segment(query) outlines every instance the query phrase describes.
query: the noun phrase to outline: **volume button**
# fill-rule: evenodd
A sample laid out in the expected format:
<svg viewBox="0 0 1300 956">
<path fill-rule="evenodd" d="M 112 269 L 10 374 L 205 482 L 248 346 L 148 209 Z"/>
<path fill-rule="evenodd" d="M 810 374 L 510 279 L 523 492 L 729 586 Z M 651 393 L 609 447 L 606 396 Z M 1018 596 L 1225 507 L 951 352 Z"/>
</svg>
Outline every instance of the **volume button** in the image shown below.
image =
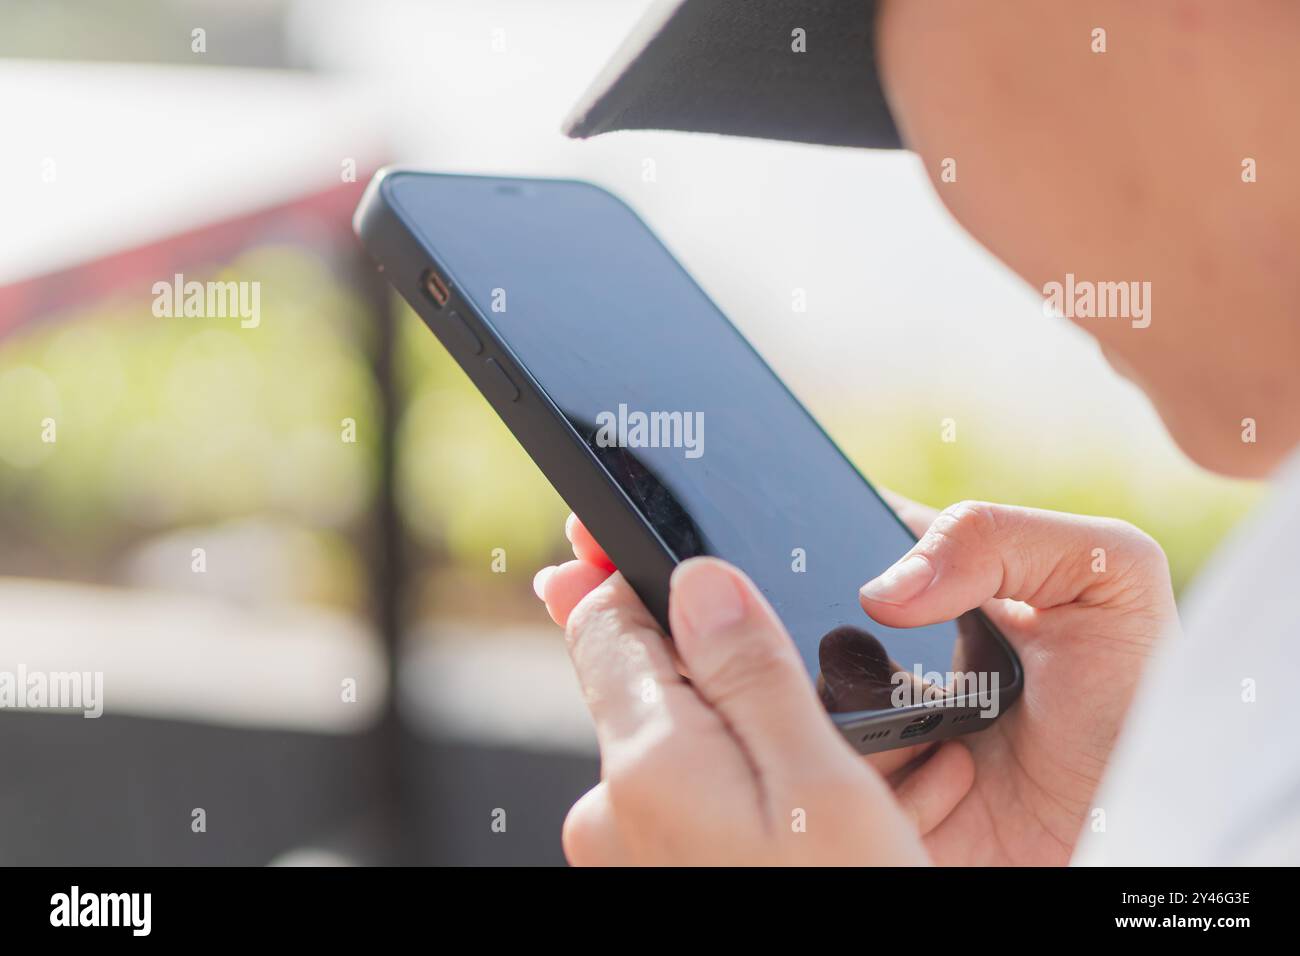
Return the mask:
<svg viewBox="0 0 1300 956">
<path fill-rule="evenodd" d="M 517 387 L 507 374 L 493 358 L 489 358 L 484 362 L 487 369 L 485 388 L 493 392 L 499 400 L 507 402 L 514 402 L 519 399 L 520 393 Z"/>
<path fill-rule="evenodd" d="M 483 350 L 483 344 L 465 320 L 455 310 L 446 313 L 446 320 L 454 336 L 461 341 L 462 345 L 476 355 L 480 354 Z"/>
</svg>

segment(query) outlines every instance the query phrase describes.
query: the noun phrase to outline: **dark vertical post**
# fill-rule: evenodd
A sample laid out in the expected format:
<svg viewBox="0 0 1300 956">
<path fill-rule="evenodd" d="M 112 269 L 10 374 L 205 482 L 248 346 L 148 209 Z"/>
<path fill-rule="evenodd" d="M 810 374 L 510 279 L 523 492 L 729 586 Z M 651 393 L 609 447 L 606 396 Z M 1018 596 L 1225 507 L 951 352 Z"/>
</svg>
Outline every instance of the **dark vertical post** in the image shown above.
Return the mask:
<svg viewBox="0 0 1300 956">
<path fill-rule="evenodd" d="M 358 249 L 359 288 L 373 323 L 371 359 L 379 400 L 377 481 L 369 543 L 368 580 L 375 624 L 381 639 L 387 664 L 388 694 L 382 717 L 373 732 L 377 770 L 375 824 L 383 845 L 384 863 L 402 864 L 416 862 L 405 858 L 412 843 L 402 836 L 411 832 L 410 805 L 403 762 L 406 731 L 402 724 L 398 703 L 398 678 L 406 571 L 404 539 L 396 495 L 396 439 L 401 398 L 396 373 L 396 312 L 388 282 L 365 253 Z"/>
</svg>

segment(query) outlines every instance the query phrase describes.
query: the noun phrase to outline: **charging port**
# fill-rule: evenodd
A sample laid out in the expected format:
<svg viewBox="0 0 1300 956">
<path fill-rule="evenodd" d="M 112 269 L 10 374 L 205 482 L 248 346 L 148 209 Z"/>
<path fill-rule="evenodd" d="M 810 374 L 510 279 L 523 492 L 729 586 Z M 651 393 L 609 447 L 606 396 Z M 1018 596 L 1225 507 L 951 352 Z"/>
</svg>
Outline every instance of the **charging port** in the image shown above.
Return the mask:
<svg viewBox="0 0 1300 956">
<path fill-rule="evenodd" d="M 429 268 L 423 274 L 421 283 L 425 292 L 437 308 L 441 309 L 446 305 L 450 297 L 448 286 L 435 270 Z"/>
<path fill-rule="evenodd" d="M 936 713 L 916 718 L 904 727 L 900 736 L 902 740 L 926 734 L 936 728 L 942 721 L 944 715 Z"/>
</svg>

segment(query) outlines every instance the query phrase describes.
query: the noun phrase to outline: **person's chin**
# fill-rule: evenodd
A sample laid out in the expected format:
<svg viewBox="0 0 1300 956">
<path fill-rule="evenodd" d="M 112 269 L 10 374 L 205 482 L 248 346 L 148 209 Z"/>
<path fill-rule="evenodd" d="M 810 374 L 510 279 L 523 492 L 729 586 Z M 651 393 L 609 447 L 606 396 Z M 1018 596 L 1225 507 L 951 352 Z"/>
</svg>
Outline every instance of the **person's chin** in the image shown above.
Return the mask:
<svg viewBox="0 0 1300 956">
<path fill-rule="evenodd" d="M 1102 342 L 1097 342 L 1097 346 L 1108 365 L 1122 378 L 1144 391 L 1146 390 L 1133 368 L 1118 351 L 1110 348 Z"/>
<path fill-rule="evenodd" d="M 1180 450 L 1198 466 L 1224 477 L 1255 480 L 1269 477 L 1285 459 L 1294 446 L 1294 436 L 1289 444 L 1275 433 L 1266 441 L 1255 431 L 1253 440 L 1247 424 L 1231 420 L 1222 414 L 1193 419 L 1168 415 L 1163 408 L 1157 408 L 1169 432 Z"/>
<path fill-rule="evenodd" d="M 1117 373 L 1144 393 L 1154 406 L 1166 429 L 1182 453 L 1200 467 L 1222 476 L 1243 479 L 1265 479 L 1281 464 L 1300 441 L 1300 434 L 1287 423 L 1285 431 L 1278 429 L 1275 416 L 1267 431 L 1261 431 L 1262 418 L 1252 430 L 1250 423 L 1225 410 L 1226 403 L 1219 401 L 1220 391 L 1207 382 L 1190 392 L 1178 385 L 1178 394 L 1169 396 L 1170 389 L 1158 389 L 1118 352 L 1099 343 L 1104 358 Z M 1179 383 L 1186 381 L 1188 374 L 1177 377 Z M 1263 405 L 1262 400 L 1246 404 Z"/>
</svg>

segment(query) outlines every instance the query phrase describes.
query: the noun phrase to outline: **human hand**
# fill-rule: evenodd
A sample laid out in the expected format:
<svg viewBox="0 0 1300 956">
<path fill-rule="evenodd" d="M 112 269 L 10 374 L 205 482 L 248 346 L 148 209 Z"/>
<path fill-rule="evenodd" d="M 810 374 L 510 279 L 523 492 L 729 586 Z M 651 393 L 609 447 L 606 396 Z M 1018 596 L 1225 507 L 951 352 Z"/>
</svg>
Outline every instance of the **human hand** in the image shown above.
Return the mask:
<svg viewBox="0 0 1300 956">
<path fill-rule="evenodd" d="M 1161 548 L 1143 532 L 1121 521 L 976 502 L 961 502 L 940 513 L 889 494 L 890 504 L 921 539 L 892 568 L 864 587 L 860 602 L 869 615 L 886 626 L 911 627 L 949 620 L 980 606 L 1018 652 L 1025 672 L 1022 698 L 986 731 L 962 738 L 975 760 L 974 786 L 928 835 L 925 843 L 936 863 L 1044 865 L 1068 862 L 1148 657 L 1157 639 L 1179 625 L 1166 560 Z"/>
<path fill-rule="evenodd" d="M 574 864 L 922 864 L 928 861 L 920 837 L 939 823 L 970 788 L 970 759 L 959 744 L 941 748 L 917 770 L 899 776 L 896 790 L 846 744 L 821 705 L 794 646 L 772 609 L 745 575 L 721 561 L 705 557 L 681 563 L 672 576 L 670 599 L 671 646 L 637 597 L 581 525 L 571 518 L 567 529 L 579 559 L 539 573 L 535 585 L 556 622 L 562 624 L 584 694 L 594 719 L 601 756 L 601 780 L 570 812 L 562 834 L 566 855 Z"/>
</svg>

